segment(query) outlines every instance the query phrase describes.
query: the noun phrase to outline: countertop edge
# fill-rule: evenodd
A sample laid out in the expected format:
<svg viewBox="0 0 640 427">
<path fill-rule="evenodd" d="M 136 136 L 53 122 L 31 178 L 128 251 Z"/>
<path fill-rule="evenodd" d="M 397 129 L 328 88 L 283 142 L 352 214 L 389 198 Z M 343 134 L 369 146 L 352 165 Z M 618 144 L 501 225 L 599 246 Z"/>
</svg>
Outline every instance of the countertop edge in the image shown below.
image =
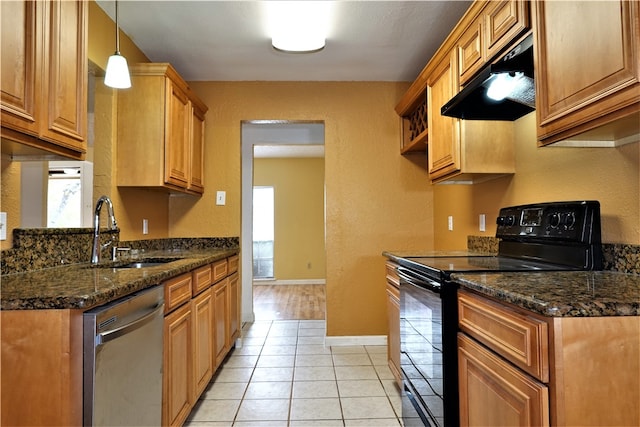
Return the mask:
<svg viewBox="0 0 640 427">
<path fill-rule="evenodd" d="M 99 306 L 144 289 L 159 285 L 170 279 L 208 264 L 239 254 L 240 248 L 225 248 L 181 253 L 179 259 L 176 253 L 169 253 L 165 251 L 147 252 L 137 258 L 142 259 L 152 257 L 177 257 L 176 261 L 162 266 L 139 269 L 129 269 L 127 278 L 117 281 L 117 275 L 113 274 L 115 284 L 106 288 L 90 292 L 80 292 L 76 294 L 62 295 L 34 295 L 8 299 L 4 293 L 0 293 L 0 310 L 32 310 L 55 309 L 77 309 L 86 310 Z M 101 270 L 106 275 L 113 263 L 105 263 L 106 268 L 97 268 L 87 264 L 76 264 L 36 271 L 3 275 L 0 279 L 0 291 L 5 281 L 25 279 L 36 276 L 40 278 L 45 278 L 50 275 L 73 272 L 87 279 L 99 275 Z M 136 257 L 129 260 L 135 261 Z"/>
</svg>

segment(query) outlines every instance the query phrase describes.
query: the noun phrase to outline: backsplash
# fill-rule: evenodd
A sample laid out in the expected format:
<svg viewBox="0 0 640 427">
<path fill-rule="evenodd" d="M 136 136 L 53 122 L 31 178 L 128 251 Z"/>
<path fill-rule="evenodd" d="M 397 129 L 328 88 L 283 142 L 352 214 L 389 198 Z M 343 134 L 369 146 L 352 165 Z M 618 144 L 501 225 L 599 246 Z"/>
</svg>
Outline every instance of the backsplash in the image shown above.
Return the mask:
<svg viewBox="0 0 640 427">
<path fill-rule="evenodd" d="M 0 274 L 4 275 L 60 266 L 67 264 L 89 263 L 93 238 L 93 230 L 89 228 L 73 228 L 65 229 L 37 228 L 35 229 L 13 229 L 14 248 L 1 251 L 0 260 Z M 119 241 L 119 232 L 103 229 L 100 234 L 102 243 L 108 242 L 109 235 L 113 235 L 114 244 L 140 251 L 167 250 L 193 250 L 215 248 L 239 248 L 239 237 L 179 238 L 154 239 L 130 241 Z M 604 270 L 609 270 L 635 274 L 640 274 L 640 245 L 618 244 L 602 244 L 604 259 Z M 467 236 L 467 250 L 485 253 L 498 253 L 498 238 L 487 236 Z M 110 246 L 102 250 L 102 259 L 110 259 Z"/>
<path fill-rule="evenodd" d="M 0 260 L 0 274 L 3 275 L 43 269 L 69 264 L 87 263 L 90 261 L 93 238 L 93 229 L 87 228 L 36 228 L 32 229 L 13 229 L 13 248 L 1 251 Z M 103 229 L 100 233 L 100 240 L 104 244 L 113 236 L 113 244 L 140 251 L 153 250 L 193 250 L 213 248 L 239 248 L 239 237 L 183 238 L 154 239 L 134 241 L 119 241 L 119 231 L 114 231 Z M 102 250 L 101 255 L 103 260 L 110 259 L 111 246 Z"/>
<path fill-rule="evenodd" d="M 602 245 L 604 264 L 602 269 L 634 274 L 640 274 L 640 245 L 618 244 L 603 243 Z M 468 236 L 467 241 L 467 249 L 471 251 L 486 253 L 497 253 L 498 249 L 499 239 L 489 236 Z"/>
<path fill-rule="evenodd" d="M 618 244 L 610 244 L 604 243 L 602 246 L 603 250 L 604 264 L 604 270 L 610 270 L 636 274 L 640 274 L 640 245 Z"/>
</svg>

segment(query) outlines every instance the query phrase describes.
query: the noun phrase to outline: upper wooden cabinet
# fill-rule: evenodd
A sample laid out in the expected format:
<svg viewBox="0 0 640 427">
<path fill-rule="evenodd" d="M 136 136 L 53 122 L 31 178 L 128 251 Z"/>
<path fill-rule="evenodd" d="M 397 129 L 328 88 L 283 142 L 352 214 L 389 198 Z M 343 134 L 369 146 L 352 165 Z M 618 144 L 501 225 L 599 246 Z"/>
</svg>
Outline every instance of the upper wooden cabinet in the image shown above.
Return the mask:
<svg viewBox="0 0 640 427">
<path fill-rule="evenodd" d="M 492 60 L 518 36 L 530 27 L 528 3 L 518 0 L 511 0 L 507 1 L 490 1 L 486 5 L 463 33 L 456 43 L 459 65 L 459 82 L 462 87 L 483 67 Z"/>
<path fill-rule="evenodd" d="M 207 109 L 206 105 L 195 95 L 169 63 L 150 63 L 131 66 L 132 88 L 118 92 L 118 118 L 117 185 L 125 187 L 149 187 L 200 195 L 204 190 L 203 176 L 204 168 L 204 119 Z"/>
<path fill-rule="evenodd" d="M 577 139 L 583 141 L 607 141 L 614 145 L 638 134 L 638 114 L 640 106 L 640 4 L 635 1 L 568 2 L 532 2 L 535 11 L 536 99 L 539 144 L 544 145 L 568 139 Z"/>
<path fill-rule="evenodd" d="M 191 151 L 190 176 L 188 190 L 198 193 L 204 193 L 204 141 L 205 119 L 206 109 L 202 109 L 199 103 L 192 103 L 192 122 L 190 127 L 191 131 L 190 140 L 191 138 Z"/>
<path fill-rule="evenodd" d="M 2 54 L 1 98 L 3 151 L 20 155 L 49 153 L 75 159 L 83 159 L 86 152 L 87 102 L 87 3 L 83 1 L 54 1 L 0 1 L 2 34 L 1 44 Z"/>
<path fill-rule="evenodd" d="M 429 114 L 429 125 L 428 163 L 430 180 L 435 183 L 446 182 L 474 183 L 515 172 L 515 161 L 513 143 L 513 123 L 500 121 L 468 121 L 435 114 Z M 433 70 L 427 82 L 428 110 L 439 112 L 441 106 L 454 96 L 458 90 L 458 70 L 456 58 L 456 51 L 452 50 Z"/>
<path fill-rule="evenodd" d="M 460 169 L 459 134 L 458 119 L 439 115 L 440 107 L 452 98 L 458 91 L 457 63 L 454 51 L 453 52 L 446 57 L 441 62 L 431 73 L 427 82 L 428 88 L 427 96 L 428 102 L 428 110 L 434 112 L 428 116 L 428 125 L 430 132 L 430 140 L 428 146 L 428 155 L 429 175 L 432 180 L 448 175 Z"/>
<path fill-rule="evenodd" d="M 403 154 L 413 151 L 427 151 L 430 180 L 435 183 L 445 182 L 474 183 L 516 172 L 513 143 L 513 126 L 512 122 L 492 121 L 466 121 L 440 115 L 441 107 L 457 94 L 462 87 L 489 62 L 495 59 L 505 48 L 530 27 L 529 2 L 522 0 L 504 1 L 475 1 L 396 106 L 396 110 L 403 122 L 402 143 L 401 150 Z"/>
</svg>

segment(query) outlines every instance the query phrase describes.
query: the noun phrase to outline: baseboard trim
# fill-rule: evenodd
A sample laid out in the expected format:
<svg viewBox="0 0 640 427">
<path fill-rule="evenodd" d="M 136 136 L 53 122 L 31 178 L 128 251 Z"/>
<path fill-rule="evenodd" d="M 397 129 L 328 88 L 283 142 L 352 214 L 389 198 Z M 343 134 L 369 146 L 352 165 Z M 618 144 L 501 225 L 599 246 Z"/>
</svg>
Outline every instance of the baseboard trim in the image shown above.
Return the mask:
<svg viewBox="0 0 640 427">
<path fill-rule="evenodd" d="M 369 335 L 365 336 L 325 336 L 325 347 L 336 346 L 370 345 L 372 346 L 376 345 L 387 345 L 387 336 L 383 335 Z"/>
<path fill-rule="evenodd" d="M 260 279 L 253 279 L 253 286 L 266 285 L 314 285 L 316 284 L 323 285 L 327 284 L 325 279 L 284 279 L 280 280 Z"/>
</svg>

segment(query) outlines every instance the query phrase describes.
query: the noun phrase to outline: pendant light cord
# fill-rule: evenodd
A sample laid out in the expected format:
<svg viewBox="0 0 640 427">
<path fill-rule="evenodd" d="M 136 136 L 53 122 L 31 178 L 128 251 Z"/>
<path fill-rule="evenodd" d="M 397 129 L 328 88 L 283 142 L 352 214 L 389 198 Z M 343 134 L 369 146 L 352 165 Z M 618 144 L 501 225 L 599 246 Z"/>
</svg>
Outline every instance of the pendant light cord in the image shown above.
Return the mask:
<svg viewBox="0 0 640 427">
<path fill-rule="evenodd" d="M 116 34 L 116 54 L 120 55 L 119 46 L 120 48 L 119 41 L 119 34 L 118 15 L 118 1 L 116 0 L 115 3 L 115 14 Z"/>
</svg>

